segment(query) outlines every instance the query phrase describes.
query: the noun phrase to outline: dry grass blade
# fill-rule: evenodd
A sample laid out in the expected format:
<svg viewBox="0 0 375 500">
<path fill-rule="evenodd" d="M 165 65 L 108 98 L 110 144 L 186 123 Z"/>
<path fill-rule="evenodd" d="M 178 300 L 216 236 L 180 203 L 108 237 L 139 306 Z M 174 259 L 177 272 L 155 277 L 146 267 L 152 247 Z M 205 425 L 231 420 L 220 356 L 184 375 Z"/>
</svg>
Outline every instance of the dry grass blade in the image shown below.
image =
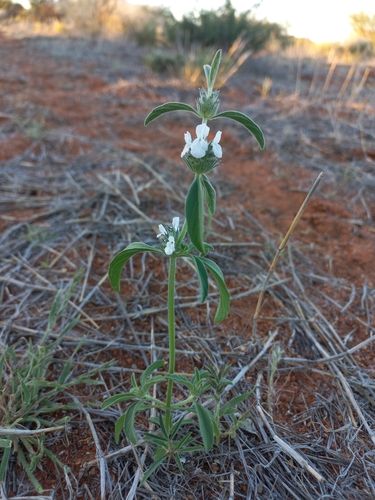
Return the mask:
<svg viewBox="0 0 375 500">
<path fill-rule="evenodd" d="M 287 244 L 290 237 L 294 230 L 313 195 L 319 184 L 324 174 L 321 172 L 314 183 L 300 208 L 297 213 L 293 221 L 281 243 L 278 248 L 271 265 L 269 269 L 261 291 L 258 300 L 253 319 L 253 338 L 255 341 L 257 330 L 257 323 L 259 314 L 262 304 L 264 295 L 268 285 L 270 279 L 276 267 L 279 258 L 281 253 Z"/>
<path fill-rule="evenodd" d="M 96 448 L 97 458 L 98 463 L 99 461 L 100 475 L 100 496 L 101 500 L 105 500 L 107 497 L 106 481 L 106 477 L 110 477 L 106 462 L 104 458 L 103 452 L 100 443 L 96 430 L 90 415 L 77 398 L 73 397 L 74 401 L 83 413 L 89 425 Z"/>
<path fill-rule="evenodd" d="M 43 429 L 29 430 L 18 429 L 10 428 L 0 428 L 0 435 L 4 435 L 25 436 L 36 436 L 48 433 L 66 429 L 66 425 L 60 425 L 62 426 L 57 426 Z"/>
</svg>

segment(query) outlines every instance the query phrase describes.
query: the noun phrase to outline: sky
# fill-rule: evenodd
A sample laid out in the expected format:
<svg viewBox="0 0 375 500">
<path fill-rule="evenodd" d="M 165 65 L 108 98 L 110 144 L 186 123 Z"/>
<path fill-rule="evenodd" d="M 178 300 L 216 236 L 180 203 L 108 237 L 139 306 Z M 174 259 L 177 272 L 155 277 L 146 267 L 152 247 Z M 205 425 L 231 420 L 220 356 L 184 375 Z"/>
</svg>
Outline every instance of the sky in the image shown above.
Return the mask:
<svg viewBox="0 0 375 500">
<path fill-rule="evenodd" d="M 316 43 L 342 41 L 348 38 L 352 33 L 348 15 L 363 11 L 371 15 L 375 15 L 375 0 L 261 0 L 232 0 L 232 5 L 240 12 L 251 9 L 256 18 L 278 23 L 287 26 L 289 34 L 298 37 L 308 38 Z M 192 0 L 185 2 L 178 0 L 128 0 L 128 3 L 146 3 L 150 5 L 161 5 L 170 7 L 175 17 L 181 17 L 183 13 L 192 11 L 193 9 L 206 10 L 217 9 L 220 5 L 224 4 L 224 0 Z M 252 8 L 257 3 L 261 5 L 256 8 Z"/>
</svg>

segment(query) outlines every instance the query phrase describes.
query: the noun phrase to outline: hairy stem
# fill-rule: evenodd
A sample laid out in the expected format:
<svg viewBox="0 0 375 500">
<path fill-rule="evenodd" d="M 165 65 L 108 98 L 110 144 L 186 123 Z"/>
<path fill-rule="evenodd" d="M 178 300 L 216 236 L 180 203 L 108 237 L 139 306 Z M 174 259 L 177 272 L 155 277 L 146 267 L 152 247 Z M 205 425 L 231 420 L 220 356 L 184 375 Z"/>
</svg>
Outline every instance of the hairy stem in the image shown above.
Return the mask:
<svg viewBox="0 0 375 500">
<path fill-rule="evenodd" d="M 174 313 L 175 305 L 175 285 L 176 263 L 176 257 L 172 255 L 170 258 L 170 263 L 168 285 L 168 326 L 169 348 L 169 374 L 174 374 L 175 368 L 175 311 Z M 165 425 L 168 432 L 172 428 L 171 410 L 173 386 L 173 380 L 169 379 L 167 389 L 166 406 Z"/>
</svg>

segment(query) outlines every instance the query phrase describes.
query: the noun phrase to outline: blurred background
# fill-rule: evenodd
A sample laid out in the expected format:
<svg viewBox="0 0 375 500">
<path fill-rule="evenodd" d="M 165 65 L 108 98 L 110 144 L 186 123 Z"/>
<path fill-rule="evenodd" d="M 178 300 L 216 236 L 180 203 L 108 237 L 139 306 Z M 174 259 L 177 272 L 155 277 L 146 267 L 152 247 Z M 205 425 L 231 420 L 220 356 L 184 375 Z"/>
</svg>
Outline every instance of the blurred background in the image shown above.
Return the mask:
<svg viewBox="0 0 375 500">
<path fill-rule="evenodd" d="M 4 34 L 22 36 L 26 34 L 86 36 L 94 40 L 105 38 L 126 38 L 151 49 L 146 63 L 155 71 L 179 72 L 188 59 L 189 66 L 196 57 L 196 47 L 207 49 L 219 47 L 236 52 L 236 64 L 240 64 L 251 54 L 264 50 L 273 52 L 293 47 L 321 55 L 335 55 L 347 59 L 371 57 L 374 53 L 375 33 L 375 6 L 371 0 L 360 0 L 356 2 L 333 0 L 308 2 L 265 0 L 258 2 L 239 0 L 220 2 L 209 0 L 203 3 L 194 0 L 185 4 L 174 0 L 135 0 L 131 2 L 124 0 L 23 0 L 18 2 L 10 0 L 0 0 L 0 17 L 1 29 Z"/>
</svg>

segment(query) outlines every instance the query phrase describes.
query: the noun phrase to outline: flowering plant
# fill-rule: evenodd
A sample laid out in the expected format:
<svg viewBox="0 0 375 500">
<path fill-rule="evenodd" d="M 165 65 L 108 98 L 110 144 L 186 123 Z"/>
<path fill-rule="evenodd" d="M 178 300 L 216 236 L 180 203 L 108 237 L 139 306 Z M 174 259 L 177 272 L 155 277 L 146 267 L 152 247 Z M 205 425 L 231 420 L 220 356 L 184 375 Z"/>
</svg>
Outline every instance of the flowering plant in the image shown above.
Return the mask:
<svg viewBox="0 0 375 500">
<path fill-rule="evenodd" d="M 185 133 L 185 145 L 180 155 L 190 171 L 195 174 L 187 195 L 185 205 L 185 220 L 181 228 L 179 217 L 174 217 L 171 225 L 159 224 L 159 248 L 139 242 L 132 243 L 114 257 L 109 266 L 109 278 L 113 288 L 119 292 L 122 268 L 133 255 L 143 252 L 152 252 L 169 257 L 168 299 L 168 324 L 169 352 L 168 375 L 153 374 L 166 363 L 162 360 L 156 360 L 142 373 L 138 383 L 133 373 L 131 379 L 132 387 L 129 392 L 110 397 L 103 404 L 103 408 L 129 400 L 134 401 L 115 423 L 115 438 L 118 442 L 122 430 L 131 443 L 135 444 L 139 441 L 135 431 L 135 417 L 137 413 L 152 409 L 157 412 L 157 416 L 148 419 L 159 427 L 159 432 L 144 434 L 143 439 L 155 445 L 154 464 L 143 477 L 143 483 L 161 462 L 172 457 L 183 470 L 180 454 L 202 449 L 208 451 L 213 447 L 215 437 L 218 443 L 223 435 L 233 434 L 241 423 L 236 416 L 236 406 L 248 397 L 250 393 L 242 394 L 223 404 L 222 399 L 225 389 L 231 383 L 226 377 L 228 367 L 218 372 L 211 367 L 199 371 L 196 367 L 191 378 L 175 374 L 175 276 L 177 259 L 183 257 L 191 259 L 199 279 L 201 303 L 208 297 L 208 272 L 213 276 L 219 291 L 219 302 L 214 321 L 219 322 L 228 317 L 230 306 L 230 296 L 221 270 L 216 263 L 205 256 L 213 247 L 204 241 L 205 204 L 211 217 L 216 211 L 216 191 L 206 175 L 219 165 L 223 154 L 220 143 L 222 132 L 218 130 L 213 139 L 209 142 L 210 129 L 206 122 L 219 118 L 227 118 L 242 124 L 256 139 L 261 149 L 265 148 L 262 130 L 248 116 L 236 111 L 226 111 L 219 113 L 219 92 L 213 89 L 221 60 L 221 51 L 217 51 L 211 65 L 204 65 L 207 89 L 201 89 L 196 109 L 184 103 L 170 102 L 157 107 L 146 117 L 145 126 L 164 114 L 176 111 L 188 111 L 199 117 L 203 122 L 196 127 L 196 139 L 192 139 L 190 132 Z M 186 414 L 196 415 L 198 422 L 202 441 L 193 437 L 191 431 L 180 438 L 182 427 L 194 423 Z M 164 402 L 150 395 L 150 388 L 162 382 L 167 382 L 167 393 Z M 189 394 L 183 401 L 173 402 L 173 386 L 175 382 L 188 389 Z M 232 424 L 228 431 L 224 429 L 222 421 L 225 414 L 230 417 Z M 214 410 L 207 409 L 214 403 Z M 205 405 L 201 402 L 206 395 Z"/>
</svg>

